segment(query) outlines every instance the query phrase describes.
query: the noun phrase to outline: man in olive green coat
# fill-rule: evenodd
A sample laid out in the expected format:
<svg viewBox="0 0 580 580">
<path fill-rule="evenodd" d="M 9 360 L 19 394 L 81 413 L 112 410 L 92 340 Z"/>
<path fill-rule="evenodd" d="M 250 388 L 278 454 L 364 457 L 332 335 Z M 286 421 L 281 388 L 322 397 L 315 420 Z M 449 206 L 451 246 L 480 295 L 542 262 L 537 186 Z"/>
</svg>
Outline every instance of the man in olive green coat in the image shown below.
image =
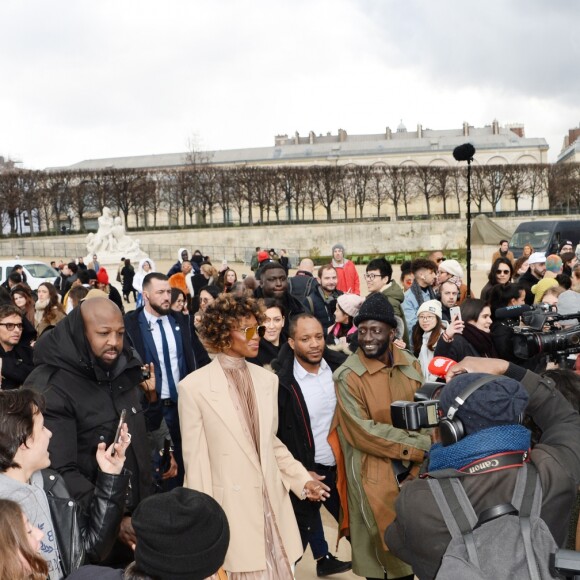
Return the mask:
<svg viewBox="0 0 580 580">
<path fill-rule="evenodd" d="M 411 400 L 422 382 L 419 364 L 409 352 L 393 347 L 392 340 L 396 323 L 392 307 L 383 294 L 374 292 L 364 302 L 354 322 L 358 329 L 359 347 L 334 373 L 337 390 L 337 409 L 329 440 L 337 457 L 338 473 L 338 487 L 344 514 L 340 532 L 351 537 L 353 569 L 355 574 L 372 579 L 413 579 L 413 574 L 409 566 L 389 553 L 383 539 L 384 530 L 395 518 L 395 503 L 399 490 L 396 473 L 407 470 L 410 476 L 416 476 L 425 453 L 431 446 L 430 436 L 394 428 L 391 423 L 390 404 L 396 400 Z"/>
</svg>

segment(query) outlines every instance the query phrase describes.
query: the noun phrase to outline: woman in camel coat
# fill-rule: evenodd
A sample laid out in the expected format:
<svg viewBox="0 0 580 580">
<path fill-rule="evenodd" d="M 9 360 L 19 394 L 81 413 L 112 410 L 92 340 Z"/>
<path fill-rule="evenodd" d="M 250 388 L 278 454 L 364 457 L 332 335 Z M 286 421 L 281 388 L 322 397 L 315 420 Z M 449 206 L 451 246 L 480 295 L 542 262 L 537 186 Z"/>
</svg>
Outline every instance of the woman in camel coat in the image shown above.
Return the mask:
<svg viewBox="0 0 580 580">
<path fill-rule="evenodd" d="M 227 515 L 231 534 L 230 544 L 223 567 L 232 579 L 253 578 L 284 580 L 293 578 L 290 568 L 304 553 L 288 491 L 316 501 L 326 498 L 328 488 L 319 481 L 314 481 L 306 470 L 276 437 L 278 423 L 277 402 L 278 379 L 273 373 L 246 362 L 244 357 L 257 355 L 263 317 L 263 306 L 251 298 L 221 295 L 205 312 L 201 333 L 206 347 L 219 352 L 213 362 L 191 374 L 180 382 L 178 403 L 181 425 L 185 471 L 185 486 L 209 494 L 219 502 Z"/>
</svg>

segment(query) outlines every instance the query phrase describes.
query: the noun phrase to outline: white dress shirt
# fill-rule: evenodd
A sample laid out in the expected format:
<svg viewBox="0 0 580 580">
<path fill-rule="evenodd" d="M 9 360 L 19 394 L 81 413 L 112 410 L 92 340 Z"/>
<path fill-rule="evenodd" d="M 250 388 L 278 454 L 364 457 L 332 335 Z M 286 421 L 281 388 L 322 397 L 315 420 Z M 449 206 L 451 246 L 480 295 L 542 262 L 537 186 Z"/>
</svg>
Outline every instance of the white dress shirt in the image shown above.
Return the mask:
<svg viewBox="0 0 580 580">
<path fill-rule="evenodd" d="M 293 372 L 302 392 L 309 413 L 315 448 L 315 462 L 327 466 L 333 466 L 336 462 L 331 448 L 327 440 L 336 405 L 336 396 L 334 382 L 332 376 L 332 371 L 326 362 L 322 359 L 319 370 L 317 374 L 310 373 L 300 365 L 299 361 L 295 357 Z"/>
</svg>

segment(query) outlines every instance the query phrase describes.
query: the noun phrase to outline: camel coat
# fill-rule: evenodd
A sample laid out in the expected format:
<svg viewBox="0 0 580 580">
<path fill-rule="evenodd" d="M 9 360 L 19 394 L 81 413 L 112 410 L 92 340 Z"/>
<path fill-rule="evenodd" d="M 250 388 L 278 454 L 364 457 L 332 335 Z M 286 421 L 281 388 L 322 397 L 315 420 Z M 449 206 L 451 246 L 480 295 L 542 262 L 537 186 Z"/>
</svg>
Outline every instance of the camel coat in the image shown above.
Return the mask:
<svg viewBox="0 0 580 580">
<path fill-rule="evenodd" d="M 255 365 L 248 364 L 255 389 L 260 425 L 260 463 L 253 445 L 244 433 L 228 391 L 227 379 L 219 362 L 216 358 L 212 363 L 188 375 L 178 386 L 178 400 L 185 470 L 184 486 L 204 492 L 215 498 L 225 511 L 230 525 L 230 544 L 223 567 L 230 572 L 245 572 L 266 569 L 263 495 L 262 486 L 265 482 L 278 527 L 290 564 L 294 564 L 302 555 L 303 549 L 289 494 L 290 490 L 300 497 L 305 485 L 311 478 L 307 471 L 291 454 L 276 436 L 278 425 L 278 378 L 274 374 Z"/>
</svg>

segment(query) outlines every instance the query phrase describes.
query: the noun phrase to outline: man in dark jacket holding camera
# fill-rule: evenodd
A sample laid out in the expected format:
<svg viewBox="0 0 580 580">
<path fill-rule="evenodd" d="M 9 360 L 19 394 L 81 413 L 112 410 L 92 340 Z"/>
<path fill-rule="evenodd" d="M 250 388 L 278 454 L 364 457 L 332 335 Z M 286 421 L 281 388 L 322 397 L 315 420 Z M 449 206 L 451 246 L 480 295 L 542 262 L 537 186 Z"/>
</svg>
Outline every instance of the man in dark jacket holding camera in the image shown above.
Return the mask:
<svg viewBox="0 0 580 580">
<path fill-rule="evenodd" d="M 460 480 L 476 514 L 495 506 L 511 502 L 517 475 L 525 460 L 531 460 L 537 470 L 543 493 L 541 515 L 558 545 L 562 546 L 565 540 L 571 511 L 580 479 L 580 417 L 554 386 L 554 382 L 501 359 L 467 357 L 450 369 L 447 376 L 448 382 L 441 392 L 440 404 L 444 415 L 460 399 L 465 399 L 454 414 L 464 425 L 466 436 L 446 446 L 434 445 L 429 453 L 429 471 L 448 469 L 463 471 L 468 466 L 478 465 L 490 456 L 508 453 L 521 456 L 519 463 L 492 471 L 480 470 L 474 475 L 467 475 Z M 401 559 L 411 564 L 415 573 L 421 580 L 434 578 L 451 538 L 444 520 L 426 479 L 417 479 L 404 485 L 396 504 L 397 518 L 385 531 L 385 540 L 390 550 Z M 524 410 L 543 433 L 539 442 L 528 455 L 531 444 L 529 431 L 517 423 Z M 487 373 L 497 376 L 466 397 L 461 397 L 467 387 L 483 375 L 477 373 Z M 437 438 L 438 428 L 433 437 Z"/>
</svg>

